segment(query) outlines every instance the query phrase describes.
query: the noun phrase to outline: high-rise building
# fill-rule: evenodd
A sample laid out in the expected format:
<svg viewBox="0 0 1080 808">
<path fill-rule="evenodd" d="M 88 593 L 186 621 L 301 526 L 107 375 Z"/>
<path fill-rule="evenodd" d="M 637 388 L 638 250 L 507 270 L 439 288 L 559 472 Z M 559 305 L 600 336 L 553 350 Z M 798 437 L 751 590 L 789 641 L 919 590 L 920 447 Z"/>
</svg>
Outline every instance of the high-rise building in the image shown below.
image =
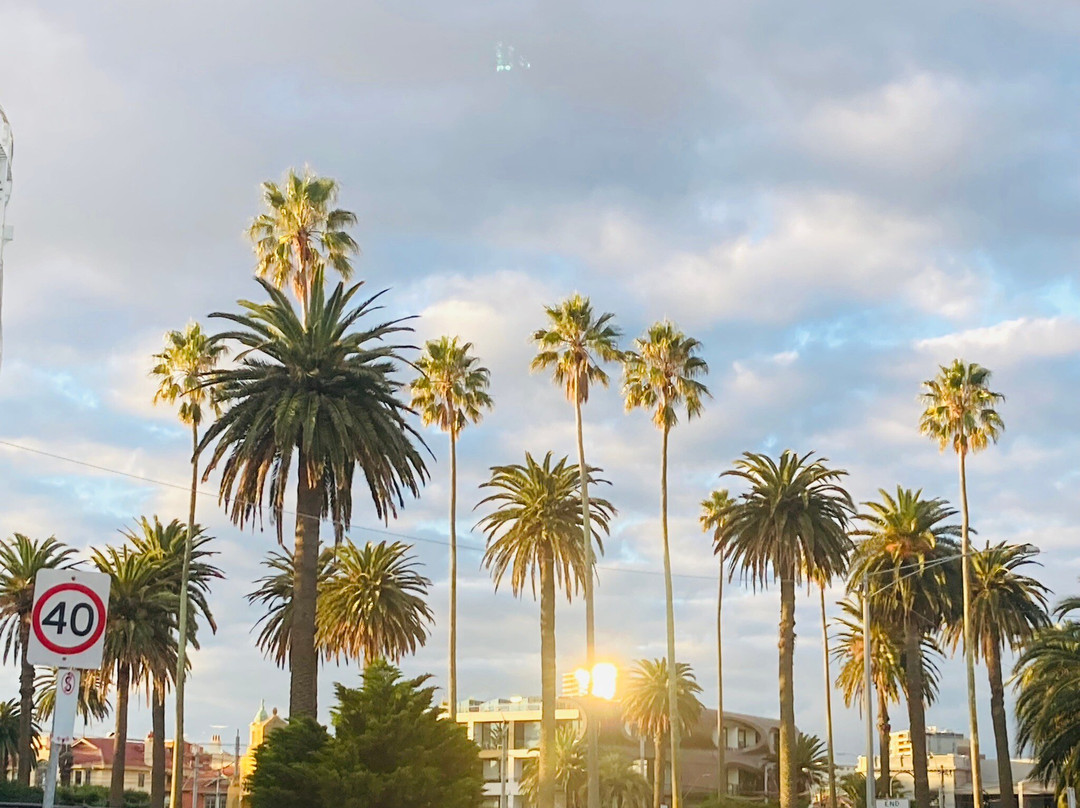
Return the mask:
<svg viewBox="0 0 1080 808">
<path fill-rule="evenodd" d="M 7 224 L 6 217 L 7 203 L 10 198 L 12 189 L 13 135 L 11 127 L 2 107 L 0 107 L 0 316 L 2 316 L 3 270 L 3 260 L 4 246 L 12 237 L 12 228 Z M 2 324 L 0 324 L 0 360 L 2 360 Z"/>
</svg>

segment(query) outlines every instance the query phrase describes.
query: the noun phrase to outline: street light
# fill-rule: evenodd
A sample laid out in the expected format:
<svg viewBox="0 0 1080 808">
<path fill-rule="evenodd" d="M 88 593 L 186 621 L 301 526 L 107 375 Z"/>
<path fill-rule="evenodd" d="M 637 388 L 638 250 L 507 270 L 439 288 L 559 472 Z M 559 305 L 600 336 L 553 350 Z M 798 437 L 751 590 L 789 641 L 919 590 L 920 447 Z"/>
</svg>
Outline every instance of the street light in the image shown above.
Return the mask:
<svg viewBox="0 0 1080 808">
<path fill-rule="evenodd" d="M 581 668 L 574 671 L 572 675 L 575 691 L 572 695 L 580 697 L 586 706 L 592 698 L 610 702 L 615 697 L 617 677 L 617 668 L 609 663 L 595 663 L 591 669 Z M 590 753 L 587 757 L 587 789 L 589 806 L 598 805 L 599 795 L 599 773 L 598 756 Z M 591 723 L 586 710 L 586 728 L 590 741 L 590 749 L 594 749 L 598 733 L 598 725 Z"/>
</svg>

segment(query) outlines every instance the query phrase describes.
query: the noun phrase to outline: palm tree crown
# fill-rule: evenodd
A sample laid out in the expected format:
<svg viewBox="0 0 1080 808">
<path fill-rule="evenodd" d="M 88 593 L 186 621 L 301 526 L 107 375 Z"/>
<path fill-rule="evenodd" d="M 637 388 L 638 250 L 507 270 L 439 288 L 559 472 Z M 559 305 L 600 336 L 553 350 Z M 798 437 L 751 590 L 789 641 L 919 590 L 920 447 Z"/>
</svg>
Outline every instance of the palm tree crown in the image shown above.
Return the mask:
<svg viewBox="0 0 1080 808">
<path fill-rule="evenodd" d="M 708 389 L 698 378 L 708 373 L 707 363 L 697 355 L 701 348 L 700 342 L 683 334 L 674 324 L 664 321 L 652 325 L 643 338 L 635 340 L 634 349 L 626 354 L 624 368 L 625 375 L 624 392 L 627 410 L 639 407 L 653 410 L 653 421 L 658 427 L 669 429 L 678 423 L 678 406 L 684 405 L 688 418 L 698 417 L 703 410 L 702 399 L 710 395 Z"/>
<path fill-rule="evenodd" d="M 256 274 L 261 278 L 269 277 L 274 286 L 280 289 L 289 283 L 301 304 L 306 303 L 327 266 L 332 267 L 346 282 L 353 276 L 351 257 L 359 252 L 359 246 L 345 228 L 356 225 L 356 216 L 351 212 L 333 207 L 336 202 L 339 189 L 338 183 L 330 178 L 317 176 L 307 168 L 301 176 L 290 169 L 281 185 L 267 181 L 261 186 L 266 211 L 252 221 L 249 232 L 258 260 Z"/>
<path fill-rule="evenodd" d="M 153 399 L 156 405 L 160 400 L 172 404 L 180 398 L 179 416 L 182 423 L 197 427 L 201 424 L 204 414 L 203 410 L 207 405 L 215 416 L 220 414 L 220 408 L 211 391 L 204 384 L 205 376 L 214 369 L 226 352 L 226 347 L 206 334 L 198 323 L 190 323 L 184 331 L 172 330 L 165 335 L 166 346 L 161 352 L 153 356 L 158 361 L 150 373 L 158 379 L 159 385 Z"/>
<path fill-rule="evenodd" d="M 230 407 L 204 436 L 200 448 L 217 441 L 203 479 L 224 459 L 220 492 L 228 505 L 231 499 L 233 520 L 242 525 L 262 510 L 264 482 L 269 478 L 272 515 L 281 537 L 281 514 L 294 452 L 300 457 L 301 475 L 317 488 L 318 513 L 303 516 L 331 516 L 338 538 L 351 521 L 353 469 L 360 466 L 379 519 L 395 515 L 407 492 L 417 495 L 427 470 L 415 443 L 424 443 L 406 418 L 410 411 L 398 398 L 400 383 L 393 378 L 402 346 L 383 343 L 384 338 L 407 329 L 397 319 L 366 329 L 353 329 L 365 315 L 372 313 L 378 294 L 349 309 L 359 285 L 346 289 L 340 283 L 328 298 L 318 285 L 312 291 L 307 326 L 282 293 L 260 280 L 272 300 L 264 305 L 241 300 L 245 314 L 216 313 L 210 316 L 232 320 L 240 328 L 217 335 L 218 340 L 235 340 L 245 349 L 236 368 L 212 372 L 209 378 L 220 390 L 220 400 Z"/>
<path fill-rule="evenodd" d="M 497 509 L 481 519 L 478 525 L 489 536 L 483 564 L 491 568 L 497 587 L 508 571 L 513 594 L 518 597 L 530 583 L 535 597 L 538 573 L 545 558 L 549 556 L 553 562 L 556 581 L 570 599 L 587 574 L 582 534 L 579 472 L 576 465 L 571 465 L 565 457 L 553 464 L 550 451 L 539 464 L 527 452 L 525 464 L 492 467 L 492 478 L 481 487 L 493 489 L 476 507 L 491 505 Z M 593 539 L 602 554 L 603 550 L 602 534 L 607 534 L 615 509 L 606 499 L 593 498 Z M 589 468 L 589 478 L 599 469 Z M 592 483 L 606 481 L 591 478 Z"/>
<path fill-rule="evenodd" d="M 405 653 L 413 653 L 426 642 L 429 624 L 433 622 L 432 613 L 425 600 L 431 581 L 417 572 L 415 558 L 409 555 L 410 547 L 400 542 L 368 543 L 361 547 L 345 541 L 336 550 L 331 566 L 331 573 L 323 584 L 317 615 L 317 623 L 329 654 L 363 660 L 366 666 L 381 656 L 397 663 Z"/>
<path fill-rule="evenodd" d="M 993 405 L 1004 401 L 1004 395 L 988 390 L 991 371 L 975 363 L 966 363 L 959 358 L 949 365 L 942 365 L 936 378 L 923 382 L 924 392 L 920 397 L 925 408 L 920 420 L 920 432 L 938 441 L 943 451 L 950 443 L 957 454 L 975 453 L 987 447 L 989 440 L 996 443 L 1005 425 Z"/>
<path fill-rule="evenodd" d="M 246 595 L 247 603 L 259 605 L 263 612 L 254 625 L 259 630 L 255 645 L 269 658 L 273 658 L 278 667 L 284 668 L 289 661 L 294 614 L 293 602 L 295 569 L 293 557 L 277 552 L 270 552 L 261 564 L 271 571 L 255 581 L 256 589 Z M 330 575 L 336 549 L 331 547 L 321 550 L 317 566 L 317 591 L 322 592 Z M 321 603 L 317 603 L 315 646 L 320 656 L 329 660 L 328 640 L 318 627 L 326 625 L 326 621 L 318 619 L 318 610 L 322 608 Z"/>
<path fill-rule="evenodd" d="M 564 386 L 567 399 L 571 401 L 588 402 L 591 384 L 609 385 L 609 378 L 601 363 L 621 360 L 622 354 L 617 344 L 622 332 L 613 323 L 614 313 L 607 312 L 597 317 L 588 298 L 577 293 L 557 305 L 545 307 L 549 327 L 533 331 L 532 339 L 537 345 L 537 353 L 529 368 L 536 371 L 552 368 L 554 380 Z"/>
<path fill-rule="evenodd" d="M 621 699 L 624 720 L 638 727 L 640 733 L 654 738 L 667 736 L 670 726 L 668 687 L 668 666 L 665 658 L 637 660 L 628 673 L 624 693 Z M 680 662 L 676 664 L 677 698 L 677 714 L 684 736 L 694 726 L 704 707 L 698 697 L 702 690 L 689 664 Z"/>
<path fill-rule="evenodd" d="M 412 406 L 420 415 L 425 425 L 435 424 L 442 430 L 456 435 L 469 423 L 477 423 L 483 418 L 483 411 L 492 407 L 493 402 L 488 390 L 490 382 L 490 371 L 479 364 L 479 358 L 471 354 L 473 346 L 471 342 L 460 342 L 458 337 L 444 336 L 426 343 L 424 353 L 415 363 L 420 375 L 411 384 Z"/>
</svg>

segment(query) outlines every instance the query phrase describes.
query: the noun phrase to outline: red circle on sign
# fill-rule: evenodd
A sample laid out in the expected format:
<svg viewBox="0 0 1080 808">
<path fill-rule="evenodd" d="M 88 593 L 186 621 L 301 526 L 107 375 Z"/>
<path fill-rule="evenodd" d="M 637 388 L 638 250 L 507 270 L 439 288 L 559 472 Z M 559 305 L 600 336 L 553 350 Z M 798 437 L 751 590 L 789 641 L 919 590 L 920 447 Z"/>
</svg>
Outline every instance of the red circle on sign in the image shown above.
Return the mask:
<svg viewBox="0 0 1080 808">
<path fill-rule="evenodd" d="M 100 597 L 90 588 L 82 584 L 74 582 L 66 582 L 53 587 L 46 591 L 38 601 L 32 612 L 32 627 L 35 635 L 45 648 L 55 653 L 70 655 L 75 655 L 87 650 L 95 644 L 101 636 L 105 628 L 105 607 Z M 90 637 L 77 645 L 68 647 L 59 645 L 45 636 L 40 623 L 41 613 L 46 603 L 55 595 L 65 591 L 76 591 L 88 597 L 96 609 L 97 625 Z"/>
</svg>

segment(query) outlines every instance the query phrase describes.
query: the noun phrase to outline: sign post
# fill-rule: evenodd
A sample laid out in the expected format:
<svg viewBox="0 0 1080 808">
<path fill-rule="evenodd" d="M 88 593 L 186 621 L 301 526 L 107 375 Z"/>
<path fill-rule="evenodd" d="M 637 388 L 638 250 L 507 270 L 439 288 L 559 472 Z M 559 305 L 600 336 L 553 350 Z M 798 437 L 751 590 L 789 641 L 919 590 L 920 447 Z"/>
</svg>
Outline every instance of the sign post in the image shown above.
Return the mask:
<svg viewBox="0 0 1080 808">
<path fill-rule="evenodd" d="M 100 669 L 102 662 L 110 584 L 109 575 L 68 570 L 41 570 L 36 575 L 33 607 L 31 613 L 31 632 L 27 650 L 27 660 L 30 664 L 57 667 L 56 689 L 49 761 L 44 785 L 43 808 L 54 808 L 60 748 L 74 741 L 74 726 L 79 697 L 82 669 Z"/>
</svg>

